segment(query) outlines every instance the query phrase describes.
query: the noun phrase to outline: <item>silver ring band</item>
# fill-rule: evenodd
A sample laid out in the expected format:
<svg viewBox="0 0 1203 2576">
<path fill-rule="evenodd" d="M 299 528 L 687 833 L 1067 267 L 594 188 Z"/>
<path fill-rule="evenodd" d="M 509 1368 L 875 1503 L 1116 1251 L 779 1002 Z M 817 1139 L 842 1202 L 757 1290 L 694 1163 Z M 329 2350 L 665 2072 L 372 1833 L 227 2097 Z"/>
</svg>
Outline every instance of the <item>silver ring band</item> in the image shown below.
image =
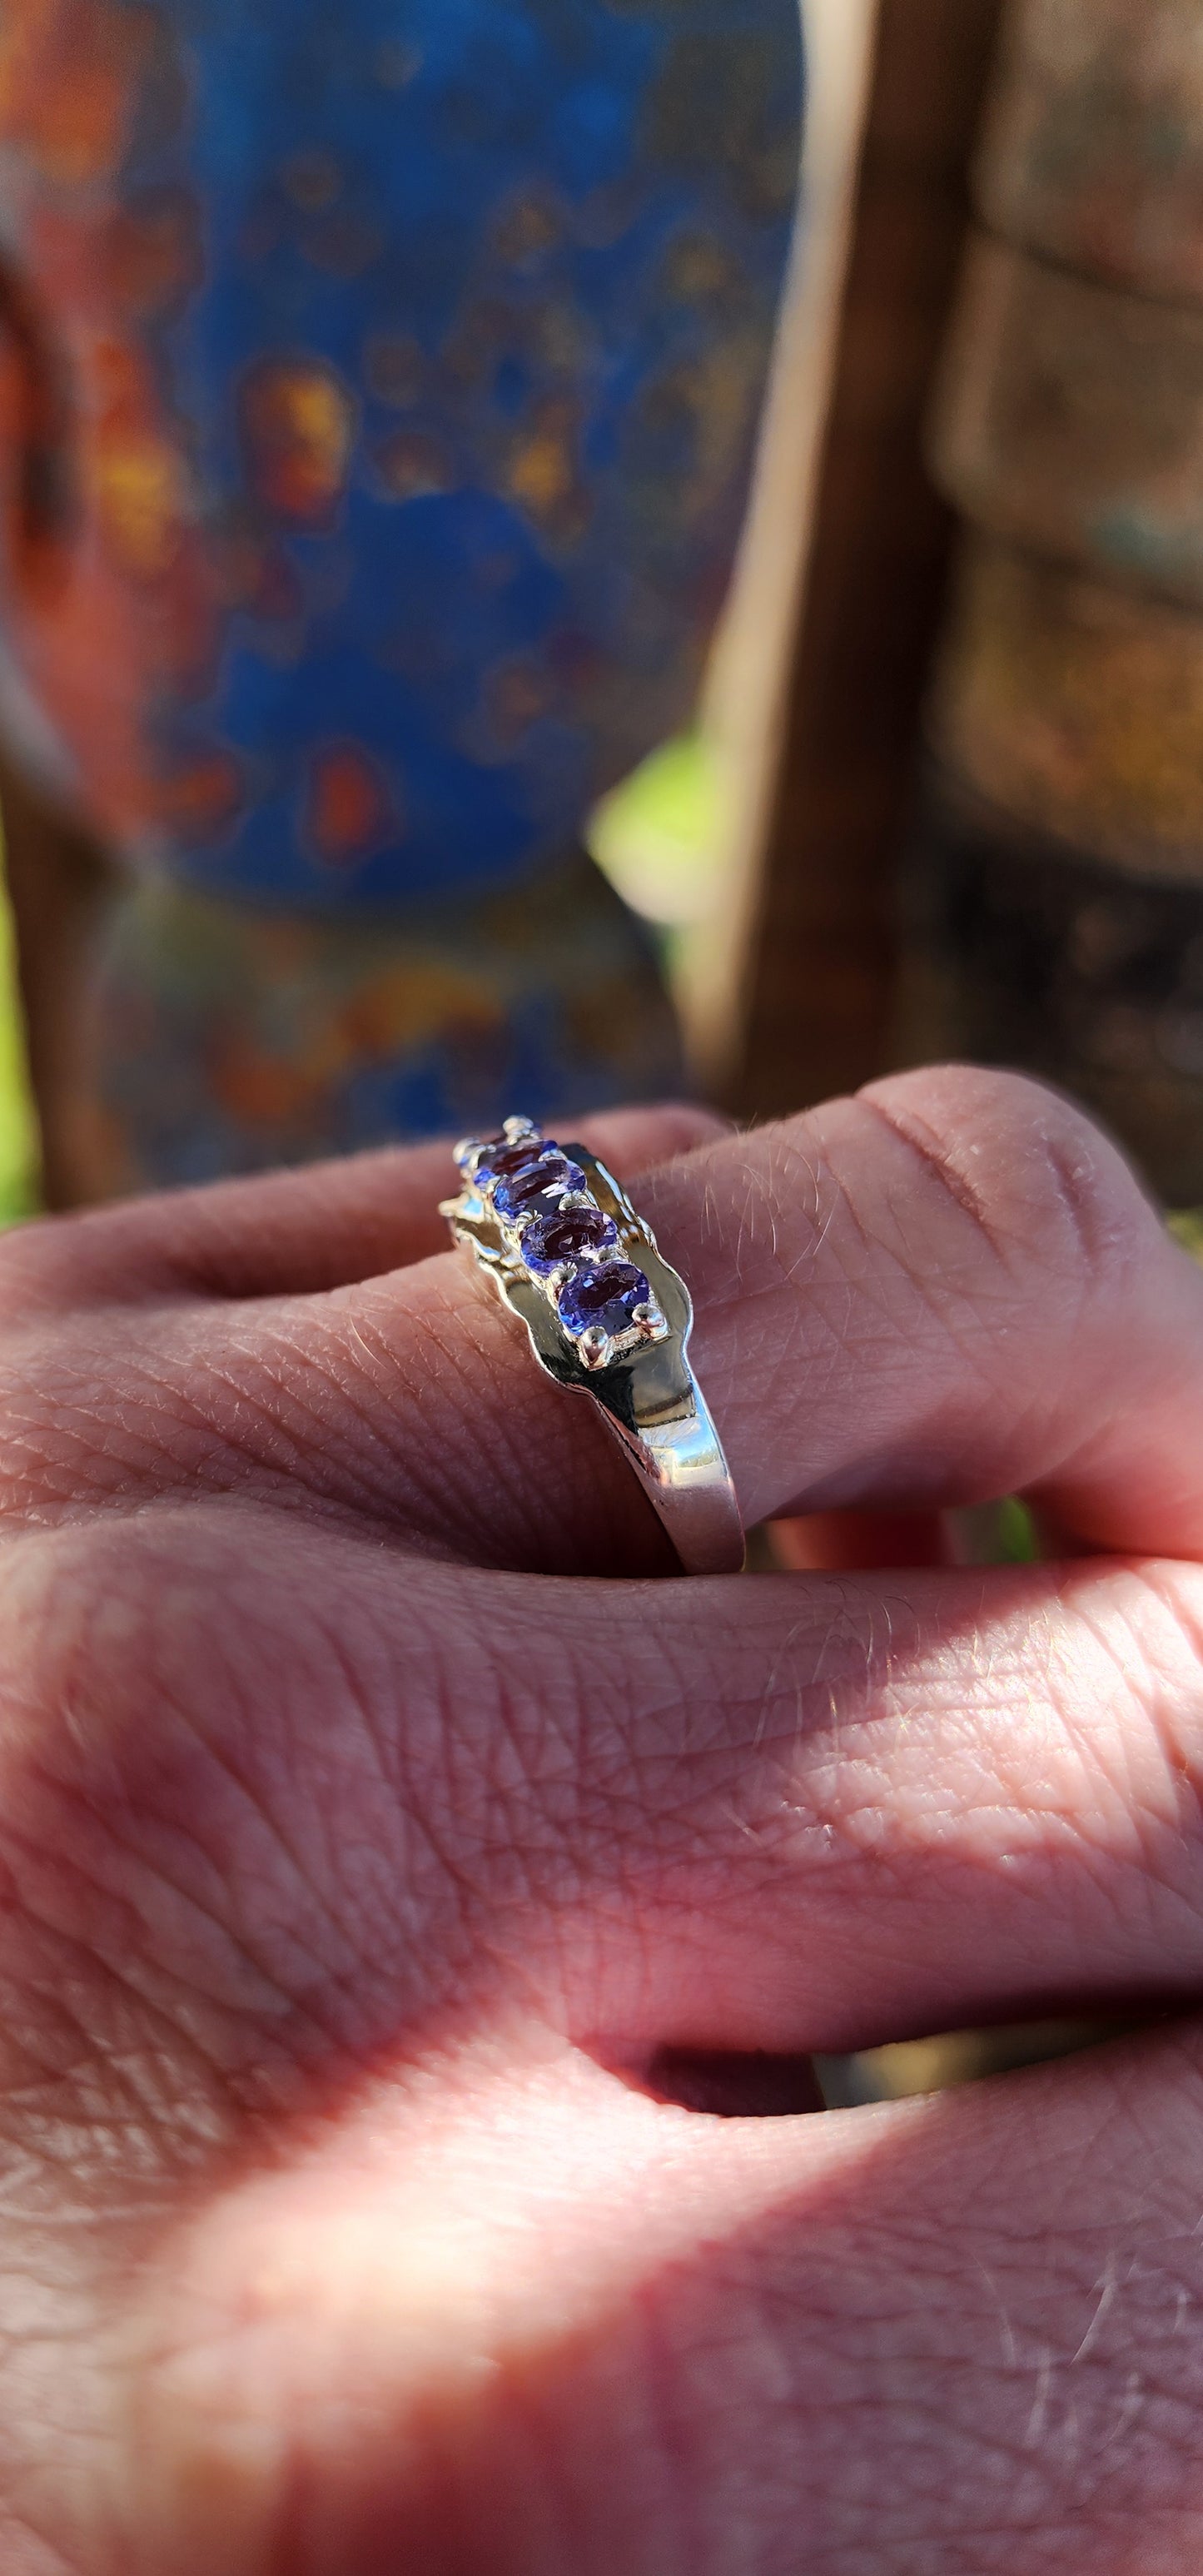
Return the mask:
<svg viewBox="0 0 1203 2576">
<path fill-rule="evenodd" d="M 558 1145 L 529 1120 L 513 1118 L 496 1139 L 466 1139 L 455 1151 L 463 1182 L 458 1198 L 441 1204 L 455 1240 L 471 1249 L 479 1266 L 525 1324 L 538 1363 L 560 1386 L 592 1396 L 657 1511 L 687 1575 L 738 1572 L 746 1554 L 742 1518 L 722 1446 L 687 1357 L 694 1313 L 685 1283 L 660 1253 L 653 1236 L 607 1168 L 579 1144 Z"/>
</svg>

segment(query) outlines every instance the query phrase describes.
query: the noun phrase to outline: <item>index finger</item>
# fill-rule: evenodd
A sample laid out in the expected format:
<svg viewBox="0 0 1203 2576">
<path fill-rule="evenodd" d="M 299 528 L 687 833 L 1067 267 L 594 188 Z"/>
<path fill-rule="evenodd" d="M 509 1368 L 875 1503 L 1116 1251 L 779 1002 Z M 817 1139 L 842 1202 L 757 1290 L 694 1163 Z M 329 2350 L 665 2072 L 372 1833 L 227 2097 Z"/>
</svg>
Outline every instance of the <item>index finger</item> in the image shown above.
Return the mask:
<svg viewBox="0 0 1203 2576">
<path fill-rule="evenodd" d="M 136 1302 L 176 1292 L 224 1298 L 313 1294 L 416 1263 L 445 1248 L 448 1231 L 438 1205 L 458 1181 L 450 1140 L 435 1140 L 150 1196 L 20 1227 L 5 1244 L 6 1303 L 26 1312 L 29 1306 L 79 1305 L 91 1295 Z M 587 1143 L 631 1174 L 724 1131 L 727 1123 L 696 1103 L 668 1102 L 597 1113 L 580 1121 Z"/>
</svg>

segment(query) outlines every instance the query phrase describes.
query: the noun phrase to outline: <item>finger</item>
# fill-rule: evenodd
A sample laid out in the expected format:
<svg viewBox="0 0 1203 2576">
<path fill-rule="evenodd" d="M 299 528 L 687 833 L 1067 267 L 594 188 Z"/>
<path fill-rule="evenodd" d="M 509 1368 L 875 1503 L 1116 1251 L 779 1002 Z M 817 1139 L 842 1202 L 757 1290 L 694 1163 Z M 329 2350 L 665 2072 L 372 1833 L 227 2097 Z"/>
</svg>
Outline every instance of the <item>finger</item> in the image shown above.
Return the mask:
<svg viewBox="0 0 1203 2576">
<path fill-rule="evenodd" d="M 1203 1274 L 1170 1240 L 1119 1154 L 1067 1103 L 1015 1077 L 955 1070 L 902 1078 L 774 1129 L 721 1139 L 647 1179 L 638 1201 L 695 1295 L 694 1365 L 725 1442 L 748 1524 L 797 1510 L 947 1508 L 1029 1491 L 1091 1541 L 1156 1553 L 1203 1549 Z M 424 1491 L 419 1509 L 440 1541 L 498 1563 L 606 1572 L 666 1562 L 650 1510 L 588 1403 L 551 1388 L 531 1361 L 523 1333 L 458 1257 L 348 1292 L 322 1320 L 378 1434 L 385 1424 L 399 1496 L 421 1452 L 438 1455 L 437 1492 Z"/>
<path fill-rule="evenodd" d="M 163 1872 L 203 1905 L 216 1885 L 263 1895 L 262 1948 L 244 1927 L 238 1954 L 279 1995 L 273 2049 L 290 1999 L 304 2026 L 347 2031 L 356 2055 L 390 2050 L 402 2025 L 440 2011 L 449 1992 L 482 2014 L 519 1974 L 527 2007 L 559 2034 L 633 2067 L 663 2050 L 838 2051 L 994 2019 L 1196 1996 L 1203 1987 L 1203 1570 L 1186 1566 L 1040 1568 L 648 1587 L 535 1585 L 406 1562 L 344 1530 L 192 1503 L 185 1523 L 152 1514 L 65 1530 L 43 1556 L 46 1592 L 35 1604 L 21 1551 L 5 1582 L 5 1634 L 39 1676 L 40 1714 L 27 1723 L 14 1690 L 0 1814 L 19 1820 L 17 1883 L 35 1842 L 87 1927 L 101 1898 L 164 1925 Z M 155 1972 L 171 1982 L 165 1932 L 155 1931 Z M 281 1889 L 293 1920 L 280 1950 Z"/>
<path fill-rule="evenodd" d="M 1169 1552 L 1203 1545 L 1203 1274 L 1172 1242 L 1121 1156 L 1069 1102 L 1015 1077 L 948 1067 L 888 1081 L 761 1137 L 730 1139 L 703 1157 L 708 1179 L 705 1234 L 694 1257 L 701 1314 L 696 1349 L 752 1519 L 800 1502 L 811 1510 L 964 1507 L 1008 1493 L 1034 1493 L 1074 1531 L 1108 1545 Z M 693 1164 L 670 1174 L 654 1197 L 661 1238 L 677 1246 L 696 1217 L 688 1199 Z"/>
<path fill-rule="evenodd" d="M 141 1299 L 179 1292 L 229 1298 L 312 1293 L 393 1271 L 446 1249 L 447 1231 L 438 1203 L 459 1185 L 448 1141 L 360 1155 L 156 1197 L 21 1228 L 6 1244 L 7 1306 L 16 1313 L 27 1312 L 31 1292 L 42 1306 L 60 1301 L 76 1305 L 92 1294 Z M 582 1122 L 586 1141 L 628 1175 L 725 1132 L 727 1122 L 696 1104 L 669 1103 L 599 1114 Z"/>
<path fill-rule="evenodd" d="M 1163 1554 L 1203 1547 L 1203 1275 L 1170 1241 L 1121 1158 L 1076 1110 L 1025 1081 L 961 1070 L 907 1078 L 752 1137 L 728 1137 L 657 1171 L 636 1195 L 695 1294 L 697 1374 L 720 1425 L 748 1522 L 803 1509 L 949 1507 L 1027 1490 L 1092 1542 Z M 111 1426 L 95 1473 L 126 1507 L 143 1482 L 263 1483 L 281 1496 L 371 1516 L 418 1544 L 504 1566 L 598 1573 L 670 1570 L 673 1552 L 593 1405 L 552 1386 L 532 1360 L 524 1332 L 460 1253 L 321 1296 L 246 1304 L 233 1325 L 221 1313 L 155 1329 L 146 1405 Z M 85 1443 L 96 1402 L 95 1368 L 72 1402 Z M 36 1470 L 22 1423 L 21 1473 Z"/>
<path fill-rule="evenodd" d="M 934 2576 L 1181 2576 L 1203 2549 L 1197 2418 L 1203 2395 L 1203 2260 L 1196 2179 L 1203 2150 L 1203 2044 L 1195 2030 L 923 2101 L 800 2121 L 717 2123 L 625 2096 L 587 2067 L 458 2062 L 432 2108 L 381 2100 L 203 2209 L 142 2275 L 127 2352 L 118 2454 L 105 2491 L 125 2564 L 184 2576 L 302 2566 L 313 2576 L 367 2576 L 402 2564 L 519 2576 L 818 2571 Z"/>
<path fill-rule="evenodd" d="M 836 2052 L 993 2020 L 1197 1997 L 1203 1989 L 1203 1572 L 1181 1564 L 1115 1566 L 1102 1560 L 1077 1566 L 823 1579 L 754 1578 L 701 1608 L 675 1586 L 652 1607 L 634 1595 L 514 1616 L 504 1599 L 472 1622 L 482 1647 L 450 1656 L 447 1690 L 483 1709 L 491 1669 L 524 1677 L 531 1779 L 538 1782 L 549 1710 L 576 1784 L 556 1772 L 559 1832 L 549 1843 L 546 1789 L 508 1808 L 517 1843 L 547 1851 L 543 1922 L 514 1928 L 532 1978 L 540 1956 L 573 2037 L 606 2035 L 631 2064 L 661 2048 Z"/>
</svg>

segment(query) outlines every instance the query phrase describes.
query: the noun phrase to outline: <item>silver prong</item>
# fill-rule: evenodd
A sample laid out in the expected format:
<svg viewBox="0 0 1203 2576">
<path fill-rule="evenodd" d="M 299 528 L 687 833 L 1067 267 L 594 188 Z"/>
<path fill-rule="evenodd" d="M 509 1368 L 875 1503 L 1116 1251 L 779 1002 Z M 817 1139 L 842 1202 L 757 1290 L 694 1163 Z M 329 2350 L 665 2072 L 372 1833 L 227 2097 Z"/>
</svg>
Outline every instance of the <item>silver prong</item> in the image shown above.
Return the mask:
<svg viewBox="0 0 1203 2576">
<path fill-rule="evenodd" d="M 472 1138 L 462 1138 L 453 1149 L 453 1159 L 461 1172 L 466 1172 L 469 1165 L 473 1163 L 480 1150 L 479 1141 Z"/>
<path fill-rule="evenodd" d="M 525 1117 L 507 1117 L 503 1123 L 503 1134 L 510 1143 L 518 1143 L 541 1138 L 541 1130 L 536 1123 Z"/>
<path fill-rule="evenodd" d="M 588 1328 L 578 1341 L 578 1349 L 582 1360 L 587 1369 L 594 1372 L 605 1364 L 611 1349 L 610 1337 L 601 1326 L 596 1325 Z"/>
<path fill-rule="evenodd" d="M 656 1300 L 652 1298 L 641 1303 L 632 1310 L 632 1320 L 644 1340 L 655 1339 L 667 1329 L 664 1316 Z"/>
<path fill-rule="evenodd" d="M 572 1190 L 564 1193 L 558 1204 L 558 1213 L 577 1210 L 592 1210 L 596 1203 L 587 1191 Z"/>
</svg>

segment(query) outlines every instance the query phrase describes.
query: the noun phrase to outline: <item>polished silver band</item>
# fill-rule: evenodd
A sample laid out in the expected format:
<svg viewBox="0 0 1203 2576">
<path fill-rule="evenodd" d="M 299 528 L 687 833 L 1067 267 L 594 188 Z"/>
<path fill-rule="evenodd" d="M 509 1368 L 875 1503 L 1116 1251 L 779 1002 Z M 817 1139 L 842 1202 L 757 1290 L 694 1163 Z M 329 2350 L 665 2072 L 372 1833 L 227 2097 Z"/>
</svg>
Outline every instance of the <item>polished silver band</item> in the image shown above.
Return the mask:
<svg viewBox="0 0 1203 2576">
<path fill-rule="evenodd" d="M 606 1420 L 650 1498 L 687 1574 L 725 1574 L 742 1570 L 746 1543 L 739 1506 L 722 1446 L 704 1399 L 686 1361 L 678 1369 L 656 1369 L 650 1353 L 631 1374 L 631 1420 L 623 1419 L 605 1403 L 599 1386 L 587 1390 L 602 1400 Z"/>
<path fill-rule="evenodd" d="M 558 1385 L 592 1397 L 645 1489 L 688 1575 L 739 1572 L 746 1553 L 742 1519 L 723 1448 L 687 1358 L 693 1311 L 686 1284 L 660 1253 L 653 1236 L 607 1168 L 579 1144 L 554 1145 L 529 1121 L 513 1119 L 497 1140 L 466 1140 L 456 1151 L 464 1182 L 459 1197 L 442 1205 L 452 1230 L 526 1325 L 535 1357 Z M 608 1237 L 600 1250 L 571 1251 L 574 1233 Z M 498 1158 L 511 1168 L 498 1177 L 491 1166 Z"/>
</svg>

